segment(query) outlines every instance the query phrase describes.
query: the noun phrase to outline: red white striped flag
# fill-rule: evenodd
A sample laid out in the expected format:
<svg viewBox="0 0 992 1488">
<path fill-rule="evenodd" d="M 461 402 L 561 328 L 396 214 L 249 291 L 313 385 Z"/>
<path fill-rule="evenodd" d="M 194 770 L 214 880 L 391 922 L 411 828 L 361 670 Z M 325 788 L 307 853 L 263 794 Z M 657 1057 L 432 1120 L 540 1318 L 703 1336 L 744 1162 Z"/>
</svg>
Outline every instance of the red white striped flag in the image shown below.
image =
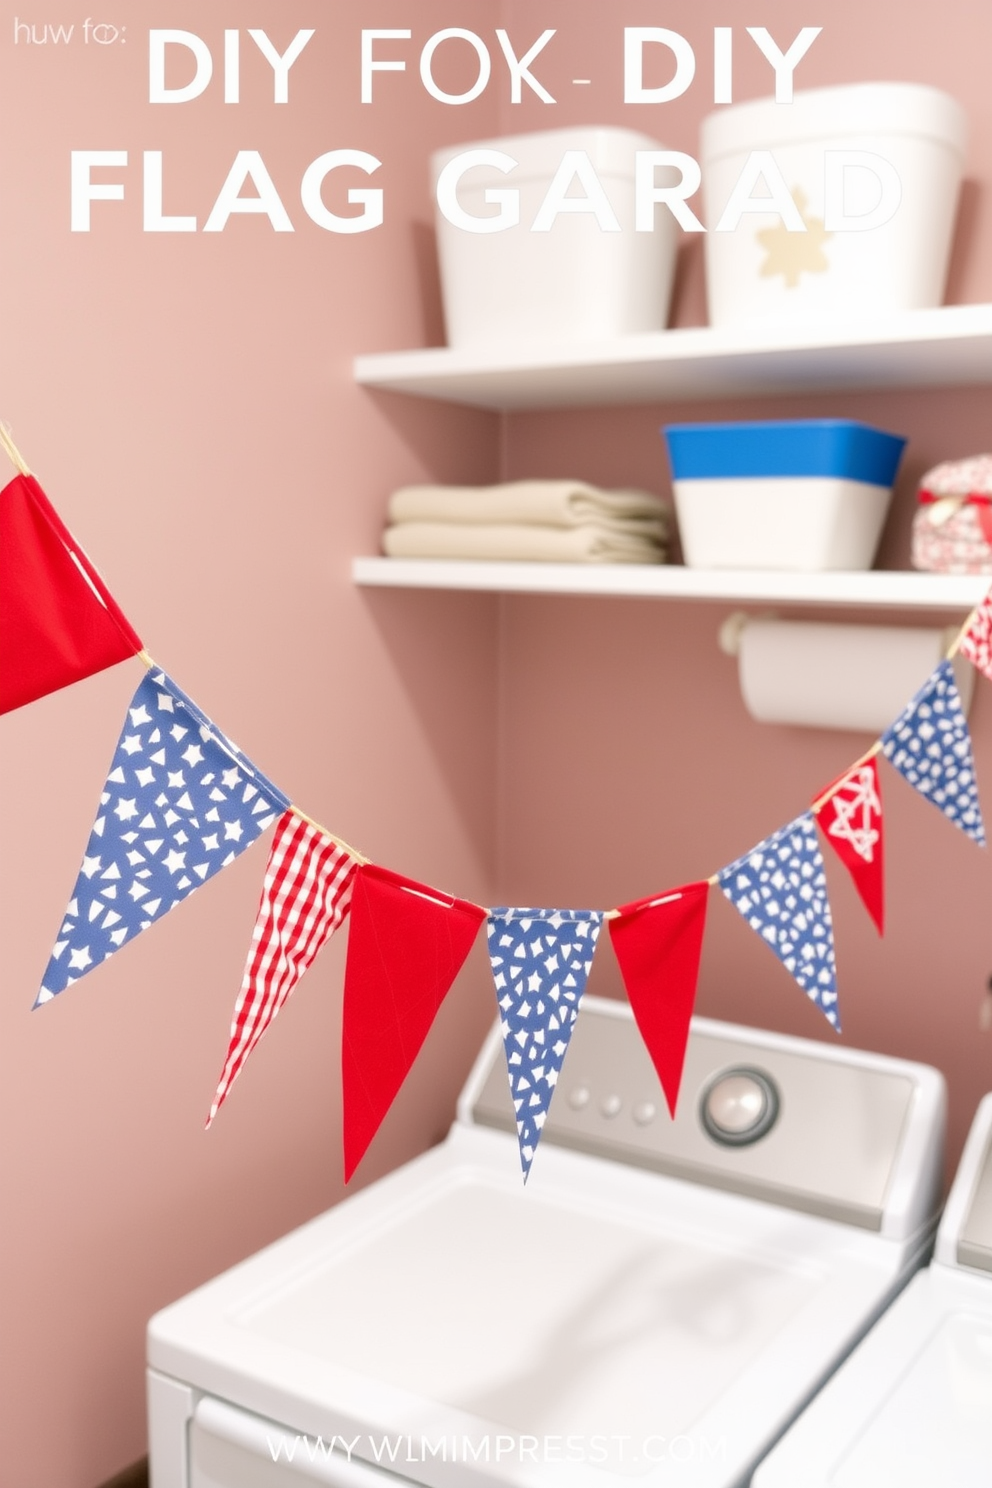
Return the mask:
<svg viewBox="0 0 992 1488">
<path fill-rule="evenodd" d="M 325 833 L 290 810 L 281 817 L 275 830 L 250 950 L 234 1014 L 227 1057 L 207 1122 L 208 1128 L 256 1044 L 327 941 L 343 921 L 350 907 L 354 872 L 358 861 Z"/>
</svg>

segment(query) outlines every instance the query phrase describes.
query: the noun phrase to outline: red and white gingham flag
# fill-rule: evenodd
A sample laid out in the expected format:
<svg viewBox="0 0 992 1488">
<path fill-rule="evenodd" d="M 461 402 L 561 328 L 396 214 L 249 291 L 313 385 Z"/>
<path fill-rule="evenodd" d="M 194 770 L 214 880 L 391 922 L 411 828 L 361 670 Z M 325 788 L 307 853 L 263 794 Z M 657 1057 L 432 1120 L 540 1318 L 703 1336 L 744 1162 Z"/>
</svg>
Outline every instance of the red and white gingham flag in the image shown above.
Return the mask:
<svg viewBox="0 0 992 1488">
<path fill-rule="evenodd" d="M 227 1057 L 207 1122 L 208 1128 L 255 1045 L 317 955 L 349 912 L 356 859 L 325 833 L 290 810 L 281 817 L 275 830 L 250 950 L 234 1014 Z"/>
</svg>

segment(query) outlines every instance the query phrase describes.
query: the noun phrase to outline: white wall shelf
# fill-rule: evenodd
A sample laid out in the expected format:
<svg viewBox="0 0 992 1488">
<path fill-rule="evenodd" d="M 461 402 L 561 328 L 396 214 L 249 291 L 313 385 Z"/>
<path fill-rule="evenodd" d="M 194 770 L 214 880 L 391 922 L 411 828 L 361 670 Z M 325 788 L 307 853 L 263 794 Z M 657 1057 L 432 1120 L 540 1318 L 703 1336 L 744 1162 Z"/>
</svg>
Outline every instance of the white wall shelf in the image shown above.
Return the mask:
<svg viewBox="0 0 992 1488">
<path fill-rule="evenodd" d="M 958 576 L 892 571 L 798 573 L 693 569 L 675 565 L 603 565 L 516 563 L 360 557 L 353 560 L 352 577 L 357 586 L 440 589 L 499 592 L 621 596 L 646 598 L 856 607 L 965 613 L 978 604 L 992 583 L 988 576 Z"/>
<path fill-rule="evenodd" d="M 895 317 L 814 327 L 668 330 L 586 345 L 518 347 L 486 352 L 441 348 L 365 355 L 355 358 L 354 377 L 363 386 L 504 411 L 561 407 L 720 399 L 859 390 L 992 384 L 992 303 L 908 311 Z"/>
</svg>

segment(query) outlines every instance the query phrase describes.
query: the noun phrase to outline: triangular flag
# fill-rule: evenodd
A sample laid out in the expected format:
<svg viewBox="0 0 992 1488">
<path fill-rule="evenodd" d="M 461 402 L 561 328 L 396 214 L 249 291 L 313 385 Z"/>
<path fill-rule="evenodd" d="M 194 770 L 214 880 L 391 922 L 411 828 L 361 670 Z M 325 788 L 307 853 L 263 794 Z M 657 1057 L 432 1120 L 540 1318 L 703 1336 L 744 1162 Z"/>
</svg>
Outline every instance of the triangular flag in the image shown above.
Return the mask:
<svg viewBox="0 0 992 1488">
<path fill-rule="evenodd" d="M 329 939 L 342 923 L 349 910 L 356 859 L 320 828 L 293 812 L 286 812 L 276 824 L 256 922 L 231 1027 L 227 1056 L 207 1122 L 208 1128 L 256 1044 Z"/>
<path fill-rule="evenodd" d="M 840 1032 L 833 930 L 823 861 L 818 842 L 812 813 L 808 811 L 761 842 L 750 852 L 719 872 L 719 887 L 749 925 L 772 950 L 808 996 L 819 1007 L 833 1027 Z"/>
<path fill-rule="evenodd" d="M 881 935 L 884 927 L 883 819 L 880 789 L 875 759 L 871 758 L 854 766 L 834 782 L 816 799 L 822 803 L 813 807 L 821 830 L 850 873 L 859 895 Z"/>
<path fill-rule="evenodd" d="M 345 974 L 342 1041 L 344 1180 L 349 1181 L 407 1075 L 442 1002 L 470 950 L 486 911 L 373 864 L 359 866 L 353 877 L 351 920 Z"/>
<path fill-rule="evenodd" d="M 960 653 L 972 662 L 974 666 L 992 681 L 992 590 L 990 590 L 976 610 L 959 645 Z"/>
<path fill-rule="evenodd" d="M 599 911 L 520 908 L 503 908 L 491 910 L 487 930 L 490 960 L 495 984 L 523 1173 L 526 1181 L 570 1039 L 604 917 Z"/>
<path fill-rule="evenodd" d="M 675 1113 L 697 984 L 708 897 L 709 884 L 703 880 L 621 907 L 609 921 L 610 936 L 637 1025 L 659 1077 L 671 1115 Z"/>
<path fill-rule="evenodd" d="M 882 734 L 882 750 L 895 769 L 920 793 L 980 846 L 985 846 L 985 834 L 980 807 L 969 731 L 955 681 L 952 663 L 945 659 L 937 667 L 894 723 Z"/>
<path fill-rule="evenodd" d="M 4 652 L 0 675 L 0 713 L 7 712 L 115 664 L 142 651 L 142 643 L 81 548 L 71 536 L 35 478 L 22 473 L 0 491 L 0 643 Z"/>
<path fill-rule="evenodd" d="M 165 914 L 246 849 L 289 805 L 288 799 L 251 764 L 166 674 L 157 670 L 144 676 L 131 701 L 73 893 L 36 1004 L 48 1001 Z"/>
</svg>

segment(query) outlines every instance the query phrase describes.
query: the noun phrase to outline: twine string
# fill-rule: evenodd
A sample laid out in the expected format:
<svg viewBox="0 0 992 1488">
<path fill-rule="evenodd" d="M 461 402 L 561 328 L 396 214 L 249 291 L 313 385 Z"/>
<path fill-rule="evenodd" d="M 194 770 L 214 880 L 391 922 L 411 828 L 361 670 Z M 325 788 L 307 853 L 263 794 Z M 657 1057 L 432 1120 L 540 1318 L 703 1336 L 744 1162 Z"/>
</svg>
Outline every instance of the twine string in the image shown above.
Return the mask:
<svg viewBox="0 0 992 1488">
<path fill-rule="evenodd" d="M 946 660 L 953 660 L 958 653 L 962 644 L 977 616 L 988 595 L 987 595 L 971 610 L 946 653 Z"/>
<path fill-rule="evenodd" d="M 818 814 L 822 808 L 837 792 L 854 771 L 878 755 L 883 749 L 882 739 L 877 739 L 870 748 L 851 764 L 836 781 L 813 802 L 810 809 L 814 814 Z"/>
<path fill-rule="evenodd" d="M 316 829 L 361 865 L 367 865 L 372 861 L 311 817 L 296 805 L 291 805 L 289 809 L 296 816 Z"/>
<path fill-rule="evenodd" d="M 0 421 L 0 444 L 19 473 L 26 476 L 32 474 L 12 439 L 8 426 Z"/>
</svg>

